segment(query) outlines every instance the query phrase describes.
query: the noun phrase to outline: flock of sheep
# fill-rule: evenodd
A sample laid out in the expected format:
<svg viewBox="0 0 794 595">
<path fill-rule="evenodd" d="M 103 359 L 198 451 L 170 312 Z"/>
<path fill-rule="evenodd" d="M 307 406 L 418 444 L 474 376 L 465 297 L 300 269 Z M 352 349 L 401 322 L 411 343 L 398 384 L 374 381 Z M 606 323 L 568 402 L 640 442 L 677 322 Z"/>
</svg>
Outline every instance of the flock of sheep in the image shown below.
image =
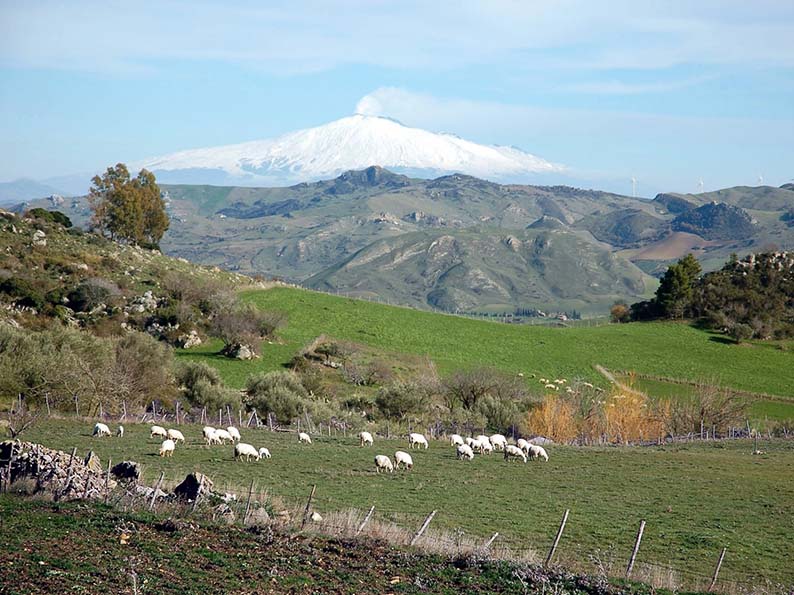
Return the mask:
<svg viewBox="0 0 794 595">
<path fill-rule="evenodd" d="M 525 464 L 528 459 L 548 461 L 548 454 L 543 447 L 519 438 L 515 444 L 510 444 L 504 435 L 498 434 L 489 436 L 481 435 L 465 438 L 459 434 L 452 434 L 449 438 L 452 446 L 456 448 L 456 457 L 460 460 L 473 460 L 476 454 L 487 455 L 497 451 L 503 452 L 505 460 L 521 459 Z M 202 431 L 205 443 L 209 446 L 230 443 L 234 444 L 234 460 L 258 460 L 271 458 L 271 452 L 264 446 L 258 449 L 250 444 L 242 442 L 239 430 L 232 425 L 224 429 L 205 426 Z M 178 443 L 185 444 L 185 438 L 181 431 L 174 429 L 167 429 L 158 425 L 152 425 L 150 437 L 163 439 L 158 453 L 162 457 L 172 457 Z M 385 455 L 379 454 L 374 457 L 376 472 L 391 472 L 402 467 L 407 470 L 412 469 L 414 464 L 412 456 L 405 451 L 397 450 L 392 459 Z M 408 437 L 408 448 L 428 449 L 429 445 L 425 436 L 420 433 L 410 433 Z M 106 424 L 100 422 L 95 424 L 92 435 L 97 437 L 110 436 L 111 432 Z M 373 446 L 374 438 L 370 432 L 363 431 L 358 434 L 360 447 Z M 298 432 L 299 443 L 312 444 L 311 438 L 306 432 Z M 119 425 L 115 436 L 124 437 L 124 427 Z"/>
</svg>

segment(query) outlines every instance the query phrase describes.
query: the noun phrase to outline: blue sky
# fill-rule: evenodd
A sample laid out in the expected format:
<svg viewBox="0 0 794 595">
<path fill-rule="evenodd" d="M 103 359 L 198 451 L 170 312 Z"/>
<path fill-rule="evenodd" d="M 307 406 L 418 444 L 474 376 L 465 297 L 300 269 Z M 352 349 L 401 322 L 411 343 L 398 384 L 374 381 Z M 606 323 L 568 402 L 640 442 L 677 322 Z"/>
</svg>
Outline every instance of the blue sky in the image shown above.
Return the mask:
<svg viewBox="0 0 794 595">
<path fill-rule="evenodd" d="M 794 179 L 794 3 L 789 0 L 741 2 L 729 0 L 668 1 L 520 0 L 463 1 L 229 2 L 13 2 L 0 0 L 0 179 L 43 178 L 99 170 L 116 161 L 132 161 L 177 150 L 260 139 L 337 119 L 358 110 L 393 117 L 407 124 L 457 134 L 478 142 L 514 145 L 568 168 L 568 176 L 594 186 L 630 193 L 633 175 L 643 196 L 662 191 L 694 191 L 701 177 L 707 190 L 738 184 L 783 184 Z"/>
</svg>

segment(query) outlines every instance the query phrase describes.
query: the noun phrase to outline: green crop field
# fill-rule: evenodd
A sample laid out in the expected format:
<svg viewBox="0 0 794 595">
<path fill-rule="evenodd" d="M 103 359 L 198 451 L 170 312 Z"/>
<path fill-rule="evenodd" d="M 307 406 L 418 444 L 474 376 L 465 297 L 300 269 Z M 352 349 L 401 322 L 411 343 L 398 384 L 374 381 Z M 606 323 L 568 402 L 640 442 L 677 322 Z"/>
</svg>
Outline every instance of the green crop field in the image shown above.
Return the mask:
<svg viewBox="0 0 794 595">
<path fill-rule="evenodd" d="M 458 368 L 486 365 L 512 372 L 549 377 L 583 378 L 603 385 L 604 381 L 592 367 L 597 363 L 613 370 L 630 370 L 649 375 L 714 382 L 739 390 L 776 395 L 794 399 L 794 343 L 771 344 L 755 343 L 736 345 L 722 336 L 677 323 L 651 323 L 601 326 L 592 328 L 551 328 L 501 324 L 384 305 L 291 288 L 275 288 L 267 290 L 246 292 L 243 297 L 264 309 L 283 311 L 288 315 L 288 323 L 279 333 L 280 342 L 263 345 L 262 359 L 252 362 L 230 361 L 216 354 L 220 346 L 211 343 L 196 349 L 180 352 L 181 357 L 204 360 L 218 367 L 227 383 L 236 387 L 242 386 L 247 376 L 257 371 L 281 368 L 302 346 L 321 334 L 365 344 L 390 353 L 404 353 L 431 357 L 443 374 Z"/>
<path fill-rule="evenodd" d="M 271 449 L 273 459 L 247 463 L 233 461 L 232 446 L 205 447 L 200 439 L 200 426 L 183 426 L 187 441 L 169 460 L 157 456 L 159 441 L 148 437 L 148 425 L 129 424 L 124 438 L 91 438 L 91 422 L 53 419 L 40 422 L 24 438 L 67 451 L 76 446 L 80 455 L 92 448 L 104 462 L 131 459 L 144 464 L 144 481 L 153 485 L 163 470 L 169 488 L 194 469 L 208 475 L 218 487 L 244 493 L 253 478 L 258 492 L 266 491 L 291 508 L 304 502 L 311 485 L 317 485 L 315 509 L 323 513 L 351 508 L 364 509 L 374 505 L 379 516 L 414 529 L 430 510 L 439 510 L 433 523 L 437 528 L 460 529 L 467 535 L 485 538 L 498 531 L 505 543 L 545 553 L 566 507 L 572 512 L 559 551 L 560 559 L 586 563 L 591 553 L 604 560 L 613 559 L 617 568 L 624 565 L 641 518 L 648 522 L 638 561 L 668 565 L 686 572 L 708 575 L 722 546 L 729 548 L 723 571 L 728 580 L 794 584 L 794 541 L 794 443 L 784 441 L 760 442 L 761 455 L 751 455 L 752 443 L 743 441 L 690 444 L 659 447 L 549 447 L 550 462 L 506 463 L 499 454 L 478 457 L 472 462 L 457 461 L 450 445 L 432 440 L 429 450 L 413 451 L 415 467 L 413 471 L 376 475 L 372 461 L 375 454 L 393 455 L 395 449 L 407 447 L 403 439 L 377 440 L 373 448 L 359 448 L 354 437 L 314 436 L 314 445 L 299 445 L 294 434 L 242 429 L 244 441 Z"/>
</svg>

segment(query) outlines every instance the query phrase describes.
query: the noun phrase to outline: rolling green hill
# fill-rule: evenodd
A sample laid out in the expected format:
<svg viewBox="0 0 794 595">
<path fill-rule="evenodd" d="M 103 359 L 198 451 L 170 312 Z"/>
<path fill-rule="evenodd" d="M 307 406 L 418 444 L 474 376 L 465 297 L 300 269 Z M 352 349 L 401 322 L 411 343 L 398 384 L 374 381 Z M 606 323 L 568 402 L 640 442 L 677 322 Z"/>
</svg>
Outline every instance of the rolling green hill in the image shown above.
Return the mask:
<svg viewBox="0 0 794 595">
<path fill-rule="evenodd" d="M 676 323 L 636 323 L 624 325 L 607 325 L 591 328 L 555 328 L 503 324 L 384 305 L 292 288 L 274 288 L 270 290 L 245 292 L 243 297 L 264 309 L 284 311 L 288 317 L 288 325 L 278 333 L 282 343 L 263 346 L 263 359 L 253 362 L 232 362 L 213 354 L 212 346 L 181 352 L 182 357 L 208 360 L 219 367 L 230 384 L 241 387 L 247 376 L 257 369 L 279 369 L 304 345 L 321 334 L 372 346 L 389 353 L 404 353 L 431 357 L 442 373 L 479 366 L 491 366 L 511 372 L 555 378 L 581 378 L 604 383 L 592 366 L 599 364 L 613 370 L 633 370 L 640 373 L 679 379 L 716 381 L 734 389 L 794 399 L 794 343 L 755 343 L 736 345 L 721 336 Z"/>
</svg>

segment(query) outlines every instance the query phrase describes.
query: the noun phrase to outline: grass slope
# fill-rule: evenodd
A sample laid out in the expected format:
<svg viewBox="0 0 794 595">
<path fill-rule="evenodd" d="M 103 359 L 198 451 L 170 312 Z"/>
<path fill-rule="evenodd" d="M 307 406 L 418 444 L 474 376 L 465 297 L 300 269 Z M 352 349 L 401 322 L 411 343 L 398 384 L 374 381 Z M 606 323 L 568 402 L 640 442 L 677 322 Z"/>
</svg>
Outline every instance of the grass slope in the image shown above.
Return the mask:
<svg viewBox="0 0 794 595">
<path fill-rule="evenodd" d="M 640 518 L 648 521 L 638 561 L 670 565 L 683 571 L 708 576 L 721 547 L 729 547 L 723 573 L 726 580 L 794 583 L 794 543 L 789 539 L 794 529 L 794 443 L 779 441 L 759 445 L 767 454 L 752 456 L 752 442 L 711 443 L 649 448 L 587 448 L 551 446 L 549 463 L 507 463 L 497 454 L 467 462 L 456 461 L 453 449 L 445 443 L 432 442 L 428 450 L 414 451 L 414 471 L 377 475 L 371 461 L 376 453 L 392 455 L 396 449 L 406 447 L 405 440 L 377 440 L 373 448 L 358 448 L 356 438 L 315 436 L 313 445 L 298 445 L 295 435 L 243 429 L 243 441 L 270 448 L 273 459 L 249 464 L 233 462 L 231 446 L 204 447 L 199 426 L 183 426 L 188 443 L 167 460 L 156 456 L 159 442 L 148 438 L 147 425 L 127 425 L 124 439 L 95 439 L 90 437 L 91 423 L 52 419 L 34 427 L 25 438 L 67 451 L 76 446 L 80 455 L 92 448 L 104 462 L 132 459 L 144 464 L 144 481 L 154 485 L 162 470 L 170 487 L 194 469 L 208 474 L 218 487 L 244 493 L 253 478 L 257 489 L 281 498 L 287 505 L 300 506 L 313 483 L 317 485 L 315 507 L 321 514 L 349 508 L 365 509 L 375 504 L 378 517 L 394 520 L 406 528 L 417 527 L 429 510 L 438 509 L 434 527 L 463 530 L 466 534 L 485 538 L 498 530 L 504 543 L 545 553 L 565 508 L 572 510 L 559 552 L 559 559 L 586 565 L 590 554 L 612 560 L 617 569 L 625 566 Z"/>
<path fill-rule="evenodd" d="M 660 323 L 609 325 L 593 328 L 547 328 L 500 324 L 383 305 L 290 288 L 275 288 L 269 290 L 245 292 L 244 297 L 261 308 L 282 311 L 288 315 L 288 325 L 280 331 L 281 345 L 264 345 L 262 359 L 254 362 L 232 362 L 211 354 L 218 346 L 208 345 L 201 350 L 181 352 L 180 357 L 207 360 L 220 369 L 226 381 L 233 386 L 242 386 L 247 376 L 255 371 L 276 369 L 284 365 L 299 348 L 320 334 L 367 344 L 385 351 L 430 356 L 443 374 L 461 368 L 486 365 L 512 372 L 535 373 L 539 376 L 575 378 L 579 377 L 604 382 L 592 368 L 596 363 L 615 370 L 633 370 L 645 374 L 676 378 L 714 380 L 738 390 L 772 394 L 794 399 L 794 353 L 759 344 L 734 345 L 718 335 L 701 331 L 684 324 Z"/>
</svg>

